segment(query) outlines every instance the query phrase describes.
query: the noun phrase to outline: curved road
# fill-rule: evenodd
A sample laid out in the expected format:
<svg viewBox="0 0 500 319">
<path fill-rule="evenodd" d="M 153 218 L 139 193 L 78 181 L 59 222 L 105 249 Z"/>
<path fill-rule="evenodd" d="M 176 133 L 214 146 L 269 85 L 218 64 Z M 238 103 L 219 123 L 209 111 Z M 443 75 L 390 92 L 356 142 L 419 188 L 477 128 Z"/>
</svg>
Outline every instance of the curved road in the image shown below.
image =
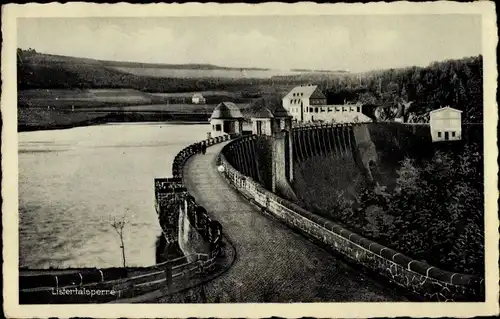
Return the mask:
<svg viewBox="0 0 500 319">
<path fill-rule="evenodd" d="M 207 299 L 216 302 L 296 302 L 337 301 L 402 301 L 407 300 L 392 289 L 384 286 L 363 274 L 352 270 L 334 256 L 278 222 L 264 215 L 228 185 L 216 168 L 215 158 L 227 142 L 209 147 L 206 155 L 195 155 L 189 159 L 184 168 L 184 184 L 199 204 L 204 206 L 212 217 L 222 223 L 224 235 L 233 243 L 236 250 L 236 259 L 234 264 L 227 272 L 204 285 L 203 289 Z"/>
</svg>

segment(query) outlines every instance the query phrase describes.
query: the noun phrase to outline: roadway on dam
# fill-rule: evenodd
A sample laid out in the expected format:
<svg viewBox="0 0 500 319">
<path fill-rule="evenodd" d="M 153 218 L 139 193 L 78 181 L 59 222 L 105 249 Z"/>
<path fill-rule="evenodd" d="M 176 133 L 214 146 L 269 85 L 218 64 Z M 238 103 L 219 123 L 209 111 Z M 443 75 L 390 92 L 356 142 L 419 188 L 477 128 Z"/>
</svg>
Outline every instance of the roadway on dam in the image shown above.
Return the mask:
<svg viewBox="0 0 500 319">
<path fill-rule="evenodd" d="M 203 289 L 208 299 L 220 302 L 296 302 L 337 301 L 403 301 L 407 300 L 392 288 L 382 284 L 366 275 L 351 268 L 331 253 L 316 245 L 301 235 L 291 230 L 287 226 L 264 215 L 227 183 L 216 167 L 216 156 L 227 142 L 208 147 L 206 155 L 199 154 L 192 156 L 187 162 L 184 168 L 184 183 L 188 190 L 195 198 L 197 203 L 205 207 L 211 216 L 222 224 L 224 234 L 236 248 L 236 259 L 232 267 L 225 273 L 204 285 Z"/>
</svg>

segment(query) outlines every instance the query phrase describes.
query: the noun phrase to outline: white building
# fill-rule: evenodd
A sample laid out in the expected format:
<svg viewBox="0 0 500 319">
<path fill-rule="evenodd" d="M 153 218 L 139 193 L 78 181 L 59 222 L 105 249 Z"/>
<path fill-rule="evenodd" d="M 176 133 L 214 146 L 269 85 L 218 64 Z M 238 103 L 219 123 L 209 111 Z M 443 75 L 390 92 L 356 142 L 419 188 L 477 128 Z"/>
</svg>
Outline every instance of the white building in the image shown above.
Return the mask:
<svg viewBox="0 0 500 319">
<path fill-rule="evenodd" d="M 212 132 L 211 136 L 214 137 L 220 136 L 226 134 L 238 133 L 241 134 L 243 129 L 243 117 L 241 112 L 239 108 L 234 103 L 230 102 L 222 102 L 215 108 L 210 118 L 210 123 L 212 128 Z"/>
<path fill-rule="evenodd" d="M 205 104 L 206 102 L 206 100 L 201 93 L 195 93 L 192 97 L 192 103 L 195 104 Z"/>
<path fill-rule="evenodd" d="M 429 112 L 431 137 L 433 142 L 445 141 L 454 140 L 461 140 L 462 126 L 461 119 L 461 115 L 462 111 L 449 107 L 445 107 Z"/>
<path fill-rule="evenodd" d="M 327 105 L 326 97 L 316 85 L 303 85 L 293 88 L 282 100 L 283 107 L 291 114 L 293 120 L 299 122 L 313 122 L 317 121 L 328 122 L 336 122 L 367 121 L 370 119 L 362 113 L 362 103 L 353 104 Z"/>
</svg>

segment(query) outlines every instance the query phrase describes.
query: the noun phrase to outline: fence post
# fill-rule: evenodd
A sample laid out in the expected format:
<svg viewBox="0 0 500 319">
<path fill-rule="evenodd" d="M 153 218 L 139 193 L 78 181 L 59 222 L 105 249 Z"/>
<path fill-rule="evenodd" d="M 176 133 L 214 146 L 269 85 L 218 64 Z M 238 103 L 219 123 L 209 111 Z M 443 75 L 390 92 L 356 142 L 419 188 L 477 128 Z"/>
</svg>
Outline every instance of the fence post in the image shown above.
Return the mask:
<svg viewBox="0 0 500 319">
<path fill-rule="evenodd" d="M 166 279 L 166 283 L 167 289 L 170 289 L 172 284 L 173 279 L 172 272 L 172 265 L 169 263 L 167 263 L 165 269 Z"/>
</svg>

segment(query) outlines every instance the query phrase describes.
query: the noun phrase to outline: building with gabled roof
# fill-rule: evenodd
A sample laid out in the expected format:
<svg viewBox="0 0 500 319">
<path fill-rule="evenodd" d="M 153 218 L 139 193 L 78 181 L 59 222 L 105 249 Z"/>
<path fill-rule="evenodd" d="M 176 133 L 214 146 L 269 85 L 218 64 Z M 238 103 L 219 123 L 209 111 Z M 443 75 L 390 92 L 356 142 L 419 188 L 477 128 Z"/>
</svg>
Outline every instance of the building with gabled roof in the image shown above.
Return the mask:
<svg viewBox="0 0 500 319">
<path fill-rule="evenodd" d="M 429 112 L 429 119 L 432 142 L 446 141 L 461 140 L 462 127 L 461 116 L 462 111 L 447 106 Z"/>
<path fill-rule="evenodd" d="M 231 134 L 236 133 L 241 134 L 243 130 L 243 123 L 244 119 L 240 110 L 238 106 L 231 102 L 222 102 L 215 108 L 210 118 L 210 123 L 212 128 L 212 132 L 211 136 L 215 136 L 214 137 L 226 134 Z"/>
<path fill-rule="evenodd" d="M 292 117 L 286 109 L 281 104 L 281 102 L 278 98 L 270 97 L 261 98 L 253 102 L 247 111 L 252 123 L 252 130 L 254 134 L 261 135 L 271 135 L 282 130 L 289 130 L 291 127 L 291 123 Z"/>
<path fill-rule="evenodd" d="M 194 93 L 192 97 L 192 103 L 195 104 L 204 104 L 206 103 L 206 99 L 204 97 L 201 93 Z"/>
<path fill-rule="evenodd" d="M 291 114 L 294 120 L 299 121 L 303 121 L 307 119 L 304 113 L 308 110 L 310 106 L 321 105 L 327 105 L 326 96 L 320 90 L 317 85 L 301 85 L 295 87 L 287 94 L 283 97 L 282 102 L 283 107 Z"/>
<path fill-rule="evenodd" d="M 348 102 L 344 100 L 344 104 L 338 104 L 328 105 L 326 97 L 317 85 L 302 85 L 294 88 L 288 93 L 285 96 L 282 100 L 283 107 L 289 112 L 292 117 L 293 121 L 300 122 L 349 122 L 357 120 L 364 122 L 369 118 L 362 113 L 362 104 L 358 102 L 354 104 Z"/>
</svg>

